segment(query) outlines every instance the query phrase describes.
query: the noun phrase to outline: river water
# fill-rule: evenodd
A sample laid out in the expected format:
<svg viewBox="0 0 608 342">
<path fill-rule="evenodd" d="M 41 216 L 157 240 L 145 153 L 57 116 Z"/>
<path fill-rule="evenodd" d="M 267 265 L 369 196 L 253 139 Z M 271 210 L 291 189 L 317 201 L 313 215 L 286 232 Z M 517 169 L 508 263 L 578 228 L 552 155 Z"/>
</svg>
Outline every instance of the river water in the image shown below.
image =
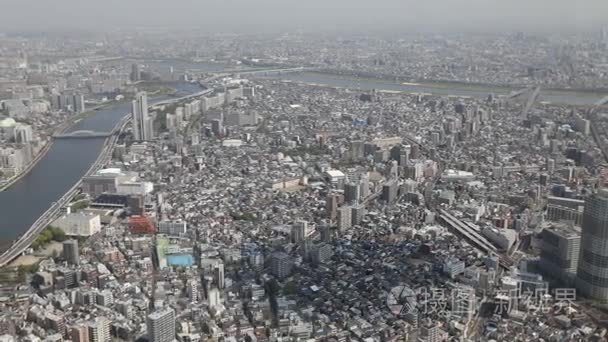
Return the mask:
<svg viewBox="0 0 608 342">
<path fill-rule="evenodd" d="M 33 222 L 80 179 L 95 161 L 103 146 L 104 138 L 74 139 L 56 140 L 49 151 L 29 173 L 4 192 L 0 192 L 0 249 L 5 249 L 14 240 L 28 229 Z M 484 87 L 453 84 L 436 84 L 432 83 L 416 84 L 402 84 L 386 80 L 366 79 L 309 72 L 295 74 L 285 74 L 272 77 L 291 81 L 367 90 L 371 89 L 460 96 L 484 97 L 491 93 L 498 95 L 508 93 L 513 89 L 496 87 Z M 130 112 L 130 103 L 120 103 L 100 110 L 76 124 L 71 130 L 110 131 L 123 116 Z M 567 91 L 542 91 L 539 101 L 546 101 L 579 105 L 593 103 L 603 96 L 602 94 L 587 93 L 578 93 Z M 212 72 L 223 70 L 218 64 L 187 63 L 178 65 L 177 69 L 193 69 Z M 194 93 L 199 90 L 198 86 L 188 83 L 180 83 L 178 91 Z M 150 64 L 159 63 L 164 70 L 170 67 L 170 62 L 151 62 Z M 159 101 L 166 99 L 166 97 L 153 99 Z"/>
<path fill-rule="evenodd" d="M 263 76 L 265 78 L 279 79 L 310 84 L 315 84 L 352 89 L 370 90 L 374 89 L 379 90 L 397 91 L 411 93 L 425 93 L 444 96 L 473 97 L 480 98 L 486 97 L 490 94 L 501 95 L 509 94 L 511 91 L 520 89 L 514 88 L 491 86 L 482 86 L 453 83 L 435 83 L 431 82 L 411 83 L 400 83 L 388 80 L 365 78 L 360 78 L 315 72 L 304 72 L 302 73 L 297 73 Z M 537 100 L 558 104 L 583 105 L 590 105 L 608 94 L 589 92 L 579 92 L 567 90 L 549 90 L 541 88 L 541 92 Z"/>
<path fill-rule="evenodd" d="M 51 205 L 55 201 L 61 197 L 84 175 L 97 158 L 103 146 L 105 137 L 84 139 L 56 139 L 47 153 L 33 168 L 30 172 L 6 190 L 0 193 L 0 250 L 7 249 L 10 243 L 27 230 Z M 125 115 L 131 111 L 130 103 L 119 103 L 102 109 L 75 124 L 69 131 L 82 130 L 90 130 L 104 132 L 111 131 L 114 127 Z M 196 84 L 180 83 L 175 86 L 181 92 L 194 93 L 202 89 Z M 171 97 L 164 97 L 149 99 L 149 103 L 165 100 Z"/>
</svg>

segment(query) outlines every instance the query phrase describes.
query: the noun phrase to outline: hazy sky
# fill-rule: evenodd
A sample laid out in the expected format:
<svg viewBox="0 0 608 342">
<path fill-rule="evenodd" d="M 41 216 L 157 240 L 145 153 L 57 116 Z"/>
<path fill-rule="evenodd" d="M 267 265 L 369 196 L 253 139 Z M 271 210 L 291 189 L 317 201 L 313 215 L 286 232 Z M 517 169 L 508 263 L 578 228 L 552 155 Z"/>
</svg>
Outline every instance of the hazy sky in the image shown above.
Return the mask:
<svg viewBox="0 0 608 342">
<path fill-rule="evenodd" d="M 44 29 L 67 28 L 107 29 L 113 27 L 127 28 L 142 26 L 183 27 L 199 27 L 212 31 L 256 30 L 267 31 L 271 30 L 296 29 L 312 30 L 317 29 L 376 29 L 463 30 L 480 29 L 485 31 L 510 30 L 559 30 L 586 29 L 608 26 L 608 0 L 288 0 L 63 0 L 0 0 L 0 29 Z"/>
</svg>

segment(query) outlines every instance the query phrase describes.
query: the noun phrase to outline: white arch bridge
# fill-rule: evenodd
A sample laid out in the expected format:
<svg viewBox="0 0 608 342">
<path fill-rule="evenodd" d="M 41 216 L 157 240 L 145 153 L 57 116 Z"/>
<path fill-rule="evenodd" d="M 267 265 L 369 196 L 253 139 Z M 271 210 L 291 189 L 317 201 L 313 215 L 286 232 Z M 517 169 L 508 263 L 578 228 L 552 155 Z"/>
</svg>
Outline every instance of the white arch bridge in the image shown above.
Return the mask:
<svg viewBox="0 0 608 342">
<path fill-rule="evenodd" d="M 57 134 L 53 135 L 53 138 L 58 139 L 84 139 L 95 138 L 106 137 L 110 136 L 113 132 L 100 132 L 89 130 L 78 130 L 72 132 L 61 134 Z"/>
</svg>

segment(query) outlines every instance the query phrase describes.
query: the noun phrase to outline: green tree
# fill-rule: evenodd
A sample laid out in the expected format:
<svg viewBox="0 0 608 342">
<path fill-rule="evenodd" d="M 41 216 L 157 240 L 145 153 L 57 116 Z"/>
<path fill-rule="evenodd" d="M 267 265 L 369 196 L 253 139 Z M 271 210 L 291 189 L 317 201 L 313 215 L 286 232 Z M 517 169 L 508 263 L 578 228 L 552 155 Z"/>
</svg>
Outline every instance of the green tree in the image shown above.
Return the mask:
<svg viewBox="0 0 608 342">
<path fill-rule="evenodd" d="M 290 281 L 285 284 L 283 288 L 283 293 L 286 295 L 295 295 L 297 292 L 297 288 L 296 284 L 292 281 Z"/>
<path fill-rule="evenodd" d="M 67 238 L 66 234 L 61 229 L 56 227 L 48 226 L 34 241 L 31 245 L 32 248 L 36 250 L 45 246 L 52 241 L 56 241 L 60 242 L 66 240 Z"/>
<path fill-rule="evenodd" d="M 42 242 L 45 243 L 49 242 L 52 238 L 53 237 L 53 233 L 52 230 L 47 228 L 42 232 L 40 237 Z"/>
<path fill-rule="evenodd" d="M 56 227 L 51 227 L 52 238 L 51 239 L 55 241 L 61 242 L 67 239 L 65 232 L 61 229 Z"/>
<path fill-rule="evenodd" d="M 38 272 L 39 268 L 39 263 L 34 263 L 36 264 L 28 265 L 20 265 L 17 269 L 17 277 L 20 283 L 25 282 L 28 274 L 32 274 Z"/>
<path fill-rule="evenodd" d="M 84 200 L 81 200 L 71 205 L 72 210 L 75 212 L 86 208 L 89 206 L 89 202 Z"/>
</svg>

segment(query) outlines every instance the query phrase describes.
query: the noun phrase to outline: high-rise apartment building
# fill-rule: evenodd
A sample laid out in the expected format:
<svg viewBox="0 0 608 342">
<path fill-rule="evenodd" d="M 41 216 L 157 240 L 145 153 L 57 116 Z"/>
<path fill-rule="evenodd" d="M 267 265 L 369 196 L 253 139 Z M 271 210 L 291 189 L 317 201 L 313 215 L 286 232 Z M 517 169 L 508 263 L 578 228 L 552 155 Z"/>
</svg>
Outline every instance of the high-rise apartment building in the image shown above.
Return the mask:
<svg viewBox="0 0 608 342">
<path fill-rule="evenodd" d="M 366 213 L 366 209 L 364 204 L 359 204 L 351 206 L 351 224 L 354 225 L 358 225 L 362 223 L 363 217 L 364 217 Z"/>
<path fill-rule="evenodd" d="M 78 265 L 80 261 L 79 258 L 79 250 L 78 241 L 73 239 L 71 239 L 63 242 L 63 258 L 69 263 L 74 265 Z"/>
<path fill-rule="evenodd" d="M 186 290 L 188 297 L 191 301 L 192 302 L 197 302 L 199 298 L 199 292 L 198 285 L 197 281 L 193 279 L 189 279 L 187 282 L 186 286 Z"/>
<path fill-rule="evenodd" d="M 359 183 L 346 183 L 344 187 L 344 193 L 345 201 L 351 203 L 358 203 L 360 199 L 360 193 L 361 189 Z"/>
<path fill-rule="evenodd" d="M 326 207 L 327 215 L 330 220 L 335 220 L 338 214 L 338 208 L 340 204 L 344 201 L 344 196 L 340 194 L 336 193 L 331 193 L 327 195 L 326 203 Z"/>
<path fill-rule="evenodd" d="M 97 317 L 92 321 L 88 322 L 88 336 L 90 342 L 107 342 L 111 340 L 110 331 L 110 322 L 107 318 L 103 317 Z"/>
<path fill-rule="evenodd" d="M 141 80 L 141 70 L 139 64 L 135 63 L 131 65 L 131 69 L 132 69 L 130 76 L 131 81 L 137 82 L 137 81 Z"/>
<path fill-rule="evenodd" d="M 216 284 L 219 289 L 223 289 L 225 286 L 224 264 L 223 262 L 222 262 L 218 262 L 214 267 L 214 279 Z"/>
<path fill-rule="evenodd" d="M 364 156 L 364 142 L 362 141 L 352 141 L 350 144 L 350 156 L 352 160 L 359 160 L 363 158 Z"/>
<path fill-rule="evenodd" d="M 70 328 L 69 331 L 70 340 L 74 342 L 88 342 L 89 340 L 88 328 L 86 326 L 82 325 L 75 325 Z"/>
<path fill-rule="evenodd" d="M 340 231 L 346 230 L 352 226 L 352 207 L 348 206 L 343 206 L 338 209 L 338 211 L 337 226 Z"/>
<path fill-rule="evenodd" d="M 23 124 L 19 124 L 14 127 L 14 138 L 15 142 L 20 143 L 28 143 L 34 140 L 32 126 Z"/>
<path fill-rule="evenodd" d="M 208 299 L 208 303 L 210 308 L 216 308 L 222 304 L 221 292 L 215 287 L 214 287 L 209 290 Z"/>
<path fill-rule="evenodd" d="M 370 191 L 369 176 L 367 172 L 363 173 L 365 174 L 362 174 L 359 180 L 360 194 L 361 199 L 365 199 L 366 198 L 370 195 Z"/>
<path fill-rule="evenodd" d="M 96 295 L 96 304 L 101 305 L 99 306 L 109 307 L 113 304 L 114 300 L 113 295 L 111 291 L 107 289 L 105 289 L 105 290 L 97 292 Z"/>
<path fill-rule="evenodd" d="M 308 224 L 306 221 L 296 221 L 291 227 L 291 241 L 295 243 L 298 243 L 304 240 L 305 241 Z"/>
<path fill-rule="evenodd" d="M 135 98 L 132 102 L 132 117 L 133 131 L 134 139 L 141 141 L 149 140 L 153 138 L 153 122 L 150 118 L 148 111 L 147 94 L 144 92 L 140 92 L 136 94 Z"/>
<path fill-rule="evenodd" d="M 381 197 L 383 201 L 387 202 L 385 203 L 390 203 L 394 202 L 397 197 L 398 193 L 398 183 L 393 180 L 388 182 L 383 185 Z"/>
<path fill-rule="evenodd" d="M 70 91 L 66 91 L 60 94 L 56 93 L 51 94 L 51 108 L 55 110 L 63 110 L 78 113 L 84 112 L 86 108 L 85 103 L 84 96 L 78 92 Z"/>
<path fill-rule="evenodd" d="M 280 279 L 286 278 L 291 272 L 293 265 L 291 258 L 289 255 L 283 252 L 275 252 L 271 257 L 271 271 L 273 275 Z"/>
<path fill-rule="evenodd" d="M 223 127 L 222 120 L 220 119 L 215 119 L 211 121 L 211 129 L 214 135 L 219 136 L 223 135 Z"/>
<path fill-rule="evenodd" d="M 176 323 L 174 310 L 170 308 L 152 312 L 147 318 L 147 326 L 148 342 L 170 342 L 175 339 Z"/>
<path fill-rule="evenodd" d="M 604 188 L 586 198 L 583 219 L 580 252 L 577 273 L 577 288 L 582 295 L 599 300 L 608 300 L 608 189 Z"/>
<path fill-rule="evenodd" d="M 540 256 L 539 266 L 543 273 L 560 280 L 568 284 L 575 279 L 579 260 L 581 237 L 581 233 L 579 228 L 570 222 L 566 223 L 557 223 L 546 228 L 540 233 L 541 243 L 540 247 L 541 251 Z"/>
</svg>

